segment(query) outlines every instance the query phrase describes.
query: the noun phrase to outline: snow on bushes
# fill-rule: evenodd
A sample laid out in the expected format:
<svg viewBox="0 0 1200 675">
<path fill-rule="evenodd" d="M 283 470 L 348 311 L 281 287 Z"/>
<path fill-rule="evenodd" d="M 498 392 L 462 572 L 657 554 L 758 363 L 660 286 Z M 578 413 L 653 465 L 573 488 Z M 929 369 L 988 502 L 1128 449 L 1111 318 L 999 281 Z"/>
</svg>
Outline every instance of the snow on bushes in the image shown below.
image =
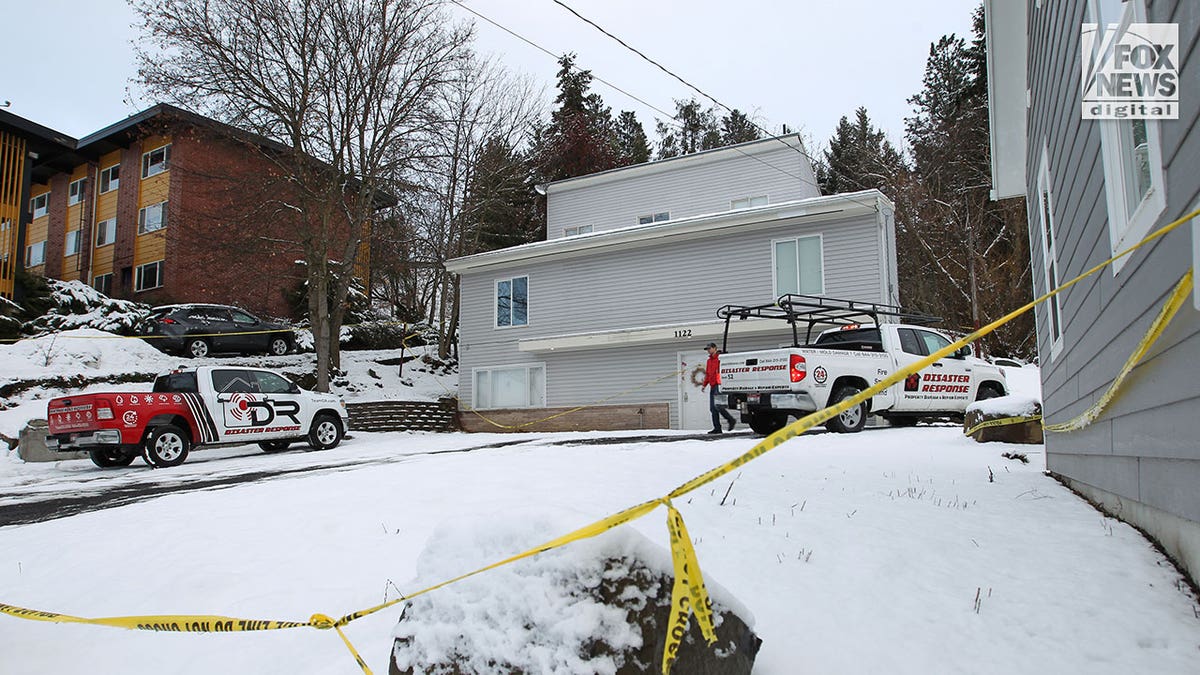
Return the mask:
<svg viewBox="0 0 1200 675">
<path fill-rule="evenodd" d="M 110 298 L 80 281 L 63 281 L 47 278 L 46 282 L 49 288 L 52 305 L 46 313 L 23 324 L 21 330 L 28 335 L 37 335 L 81 328 L 87 328 L 130 336 L 135 327 L 150 315 L 150 306 L 142 303 Z"/>
</svg>

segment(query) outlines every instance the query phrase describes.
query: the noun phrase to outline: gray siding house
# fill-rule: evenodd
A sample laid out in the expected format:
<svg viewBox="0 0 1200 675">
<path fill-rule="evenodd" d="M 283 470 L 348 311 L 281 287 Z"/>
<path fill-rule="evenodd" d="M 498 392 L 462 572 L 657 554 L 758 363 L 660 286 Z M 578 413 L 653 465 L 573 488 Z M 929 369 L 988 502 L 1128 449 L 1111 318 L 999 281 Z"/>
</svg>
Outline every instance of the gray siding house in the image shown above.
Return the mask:
<svg viewBox="0 0 1200 675">
<path fill-rule="evenodd" d="M 1200 63 L 1195 52 L 1200 31 L 1200 3 L 1168 0 L 1027 0 L 986 1 L 994 198 L 1026 196 L 1036 294 L 1069 280 L 1200 205 Z M 1046 434 L 1047 470 L 1110 513 L 1150 533 L 1195 579 L 1200 581 L 1200 433 L 1194 425 L 1200 417 L 1200 322 L 1194 293 L 1100 418 L 1082 430 Z M 1045 419 L 1050 424 L 1071 420 L 1105 393 L 1180 278 L 1197 264 L 1200 231 L 1192 222 L 1128 256 L 1036 309 Z M 1116 34 L 1140 23 L 1177 23 L 1179 42 L 1172 55 L 1179 72 L 1178 119 L 1083 119 L 1084 49 L 1101 42 L 1083 39 L 1083 24 L 1103 24 Z"/>
<path fill-rule="evenodd" d="M 460 322 L 460 405 L 464 427 L 473 430 L 501 430 L 538 420 L 533 429 L 708 428 L 707 394 L 699 392 L 697 371 L 702 374 L 705 342 L 720 341 L 725 324 L 715 316 L 721 305 L 771 303 L 782 293 L 799 292 L 890 303 L 897 301 L 893 206 L 878 190 L 821 197 L 799 139 L 790 135 L 784 142 L 768 139 L 548 184 L 548 240 L 456 259 L 445 266 L 461 277 Z M 730 348 L 746 349 L 780 345 L 791 340 L 786 327 L 750 320 L 733 325 Z M 544 418 L 578 406 L 588 407 L 550 420 Z"/>
</svg>

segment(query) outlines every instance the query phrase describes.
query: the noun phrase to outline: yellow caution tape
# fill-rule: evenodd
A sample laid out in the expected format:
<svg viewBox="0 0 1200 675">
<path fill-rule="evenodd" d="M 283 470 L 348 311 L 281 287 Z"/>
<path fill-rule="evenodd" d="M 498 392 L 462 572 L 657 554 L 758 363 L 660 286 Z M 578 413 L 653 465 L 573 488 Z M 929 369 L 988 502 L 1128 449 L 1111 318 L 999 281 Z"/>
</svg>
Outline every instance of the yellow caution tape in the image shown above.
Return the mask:
<svg viewBox="0 0 1200 675">
<path fill-rule="evenodd" d="M 976 431 L 987 428 L 1017 424 L 1042 420 L 1042 415 L 1032 415 L 1030 416 L 1019 416 L 1000 418 L 985 421 L 971 427 L 963 432 L 967 436 L 973 435 Z"/>
<path fill-rule="evenodd" d="M 35 610 L 0 603 L 0 612 L 11 616 L 33 620 L 61 623 L 74 623 L 100 625 L 136 630 L 167 632 L 240 632 L 287 629 L 313 626 L 312 622 L 296 622 L 234 618 L 225 616 L 207 615 L 158 615 L 88 618 Z"/>
<path fill-rule="evenodd" d="M 690 615 L 694 613 L 703 635 L 710 646 L 717 642 L 710 600 L 704 584 L 696 554 L 680 513 L 667 501 L 668 516 L 667 520 L 675 579 L 672 587 L 671 606 L 663 655 L 662 668 L 664 675 L 668 675 L 677 656 L 677 652 L 686 634 Z"/>
<path fill-rule="evenodd" d="M 119 617 L 103 619 L 86 619 L 0 604 L 0 612 L 19 618 L 45 621 L 87 623 L 143 630 L 183 630 L 174 628 L 152 628 L 153 624 L 192 624 L 202 626 L 204 620 L 233 621 L 238 630 L 263 630 L 298 627 L 335 628 L 364 672 L 371 673 L 340 628 L 353 621 L 410 599 L 498 567 L 583 539 L 592 537 L 648 514 L 661 504 L 667 507 L 676 579 L 672 594 L 672 612 L 687 609 L 696 615 L 706 639 L 713 637 L 711 611 L 695 554 L 681 518 L 670 501 L 711 482 L 812 428 L 870 399 L 891 386 L 989 333 L 1144 245 L 1170 232 L 1200 214 L 1198 209 L 1155 231 L 1136 244 L 1049 292 L 920 360 L 899 369 L 861 392 L 802 418 L 768 436 L 740 456 L 684 483 L 666 496 L 631 507 L 516 555 L 391 601 L 346 615 L 335 621 L 324 615 L 315 615 L 307 622 L 252 621 L 210 616 Z M 667 647 L 664 651 L 663 672 L 668 675 L 672 659 L 669 634 Z M 1190 271 L 1177 287 L 1168 306 L 1172 305 L 1187 281 L 1191 279 Z M 1178 307 L 1168 312 L 1166 307 L 1158 318 L 1168 322 Z M 1135 352 L 1139 361 L 1148 346 Z M 1118 379 L 1122 379 L 1130 367 L 1129 363 Z"/>
<path fill-rule="evenodd" d="M 1068 432 L 1082 429 L 1094 422 L 1116 397 L 1125 379 L 1158 339 L 1185 301 L 1191 289 L 1193 278 L 1193 271 L 1189 270 L 1180 280 L 1148 330 L 1104 394 L 1084 412 L 1069 421 L 1043 426 L 1046 432 Z"/>
</svg>

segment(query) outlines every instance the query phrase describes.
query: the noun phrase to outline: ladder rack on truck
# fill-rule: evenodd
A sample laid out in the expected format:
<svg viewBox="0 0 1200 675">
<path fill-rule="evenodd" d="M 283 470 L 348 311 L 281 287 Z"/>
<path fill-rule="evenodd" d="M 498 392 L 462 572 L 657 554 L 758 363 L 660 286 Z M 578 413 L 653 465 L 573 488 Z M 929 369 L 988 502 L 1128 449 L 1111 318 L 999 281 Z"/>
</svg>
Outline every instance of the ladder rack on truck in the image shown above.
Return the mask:
<svg viewBox="0 0 1200 675">
<path fill-rule="evenodd" d="M 794 347 L 811 344 L 813 326 L 831 327 L 852 325 L 867 322 L 874 323 L 878 328 L 880 316 L 891 318 L 898 322 L 920 325 L 930 325 L 943 321 L 939 317 L 908 311 L 896 305 L 849 300 L 802 294 L 784 294 L 773 303 L 761 305 L 726 305 L 717 310 L 717 315 L 725 321 L 722 350 L 727 352 L 730 323 L 733 319 L 765 318 L 787 321 L 792 329 Z M 805 341 L 800 343 L 799 324 L 805 324 Z"/>
</svg>

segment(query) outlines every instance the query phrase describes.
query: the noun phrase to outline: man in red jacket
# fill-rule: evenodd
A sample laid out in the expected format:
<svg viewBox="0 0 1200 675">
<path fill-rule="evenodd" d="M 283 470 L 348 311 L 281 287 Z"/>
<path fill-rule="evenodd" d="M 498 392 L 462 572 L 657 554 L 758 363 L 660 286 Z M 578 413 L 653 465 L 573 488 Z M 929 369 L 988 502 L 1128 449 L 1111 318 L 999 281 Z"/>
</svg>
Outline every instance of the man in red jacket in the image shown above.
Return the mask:
<svg viewBox="0 0 1200 675">
<path fill-rule="evenodd" d="M 713 428 L 707 433 L 712 434 L 723 434 L 720 423 L 720 417 L 724 417 L 727 424 L 728 430 L 732 431 L 736 424 L 734 417 L 729 413 L 727 407 L 718 405 L 716 398 L 719 393 L 720 375 L 719 351 L 715 343 L 709 342 L 705 348 L 708 353 L 704 383 L 701 386 L 701 390 L 708 386 L 710 394 L 710 409 L 712 417 Z"/>
</svg>

